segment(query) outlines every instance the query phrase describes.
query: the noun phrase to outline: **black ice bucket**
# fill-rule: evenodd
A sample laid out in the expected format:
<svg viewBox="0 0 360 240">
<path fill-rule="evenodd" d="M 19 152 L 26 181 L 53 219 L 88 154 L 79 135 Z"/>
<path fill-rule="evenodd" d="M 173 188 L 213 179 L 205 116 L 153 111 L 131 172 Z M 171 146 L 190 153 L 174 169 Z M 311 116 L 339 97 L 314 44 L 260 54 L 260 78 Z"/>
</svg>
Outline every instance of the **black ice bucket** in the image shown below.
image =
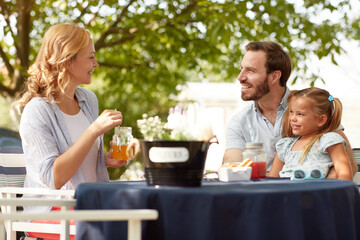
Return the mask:
<svg viewBox="0 0 360 240">
<path fill-rule="evenodd" d="M 207 153 L 210 143 L 199 141 L 168 141 L 158 140 L 150 141 L 140 140 L 142 160 L 145 170 L 145 176 L 148 185 L 170 186 L 193 187 L 197 187 L 201 186 Z"/>
</svg>

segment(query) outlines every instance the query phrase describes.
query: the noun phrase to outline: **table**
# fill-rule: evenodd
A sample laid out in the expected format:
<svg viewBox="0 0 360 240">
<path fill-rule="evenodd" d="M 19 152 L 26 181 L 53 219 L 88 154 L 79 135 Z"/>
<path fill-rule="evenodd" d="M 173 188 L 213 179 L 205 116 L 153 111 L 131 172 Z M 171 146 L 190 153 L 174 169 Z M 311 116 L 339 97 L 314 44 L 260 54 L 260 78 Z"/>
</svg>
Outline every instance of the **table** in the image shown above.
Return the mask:
<svg viewBox="0 0 360 240">
<path fill-rule="evenodd" d="M 171 187 L 155 187 L 147 186 L 145 182 L 123 182 L 89 183 L 82 184 L 77 187 L 75 194 L 77 201 L 76 209 L 137 209 L 144 208 L 157 209 L 159 213 L 159 219 L 155 221 L 144 221 L 142 228 L 142 239 L 157 240 L 185 240 L 189 239 L 200 240 L 213 240 L 242 239 L 251 240 L 276 239 L 293 240 L 324 239 L 328 240 L 337 239 L 360 239 L 360 203 L 359 190 L 353 182 L 338 180 L 313 180 L 297 181 L 270 179 L 257 181 L 237 182 L 228 183 L 204 181 L 201 187 L 193 188 Z M 121 222 L 89 223 L 81 222 L 77 224 L 77 239 L 97 240 L 104 239 L 125 239 L 127 223 Z"/>
</svg>

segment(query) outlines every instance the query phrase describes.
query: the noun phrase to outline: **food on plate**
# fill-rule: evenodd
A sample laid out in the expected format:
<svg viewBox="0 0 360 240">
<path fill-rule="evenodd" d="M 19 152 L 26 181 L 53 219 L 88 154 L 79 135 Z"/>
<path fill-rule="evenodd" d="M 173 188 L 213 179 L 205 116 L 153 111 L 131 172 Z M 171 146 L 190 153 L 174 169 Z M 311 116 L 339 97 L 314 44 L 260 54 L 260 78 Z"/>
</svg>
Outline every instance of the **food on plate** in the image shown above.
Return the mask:
<svg viewBox="0 0 360 240">
<path fill-rule="evenodd" d="M 237 181 L 245 181 L 250 180 L 251 172 L 252 172 L 252 168 L 251 164 L 253 164 L 253 163 L 250 159 L 239 163 L 241 162 L 226 163 L 222 164 L 220 168 L 218 170 L 218 176 L 219 180 L 224 182 Z"/>
<path fill-rule="evenodd" d="M 240 167 L 250 167 L 253 163 L 253 162 L 250 158 L 246 158 L 245 160 L 241 162 Z"/>
<path fill-rule="evenodd" d="M 238 164 L 230 162 L 231 163 L 225 163 L 220 166 L 222 167 L 230 168 L 233 167 L 238 167 Z"/>
<path fill-rule="evenodd" d="M 253 161 L 248 158 L 246 159 L 239 164 L 240 163 L 232 163 L 234 162 L 226 163 L 222 164 L 221 167 L 229 168 L 238 167 L 251 167 L 251 166 L 253 163 Z"/>
</svg>

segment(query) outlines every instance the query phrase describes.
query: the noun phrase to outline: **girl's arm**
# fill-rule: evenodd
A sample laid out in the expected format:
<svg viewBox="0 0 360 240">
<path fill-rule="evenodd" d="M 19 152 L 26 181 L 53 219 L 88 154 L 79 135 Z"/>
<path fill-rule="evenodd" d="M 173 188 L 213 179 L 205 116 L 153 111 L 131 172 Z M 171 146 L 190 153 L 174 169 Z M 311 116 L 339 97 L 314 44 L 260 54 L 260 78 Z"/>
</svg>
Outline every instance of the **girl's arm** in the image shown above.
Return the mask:
<svg viewBox="0 0 360 240">
<path fill-rule="evenodd" d="M 273 162 L 272 166 L 268 174 L 267 175 L 267 176 L 272 177 L 280 177 L 279 173 L 282 169 L 284 165 L 284 161 L 283 163 L 279 158 L 278 154 L 276 154 L 276 155 Z"/>
<path fill-rule="evenodd" d="M 345 150 L 343 143 L 338 143 L 327 148 L 327 149 L 334 164 L 334 168 L 338 179 L 348 180 L 351 181 L 353 180 L 352 175 L 351 167 L 347 156 Z"/>
<path fill-rule="evenodd" d="M 352 175 L 354 176 L 358 170 L 358 166 L 356 162 L 355 158 L 353 154 L 352 148 L 348 139 L 344 133 L 344 131 L 343 130 L 339 130 L 335 132 L 339 134 L 345 139 L 346 145 L 345 151 L 349 160 L 349 161 L 351 165 Z"/>
</svg>

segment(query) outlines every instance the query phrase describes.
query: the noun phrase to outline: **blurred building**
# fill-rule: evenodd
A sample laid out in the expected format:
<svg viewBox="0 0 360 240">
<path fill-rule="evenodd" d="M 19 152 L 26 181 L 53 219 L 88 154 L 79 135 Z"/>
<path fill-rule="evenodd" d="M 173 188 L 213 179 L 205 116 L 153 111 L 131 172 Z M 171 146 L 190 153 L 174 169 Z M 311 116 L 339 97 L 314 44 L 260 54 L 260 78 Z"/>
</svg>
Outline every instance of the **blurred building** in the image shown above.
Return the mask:
<svg viewBox="0 0 360 240">
<path fill-rule="evenodd" d="M 196 120 L 205 123 L 210 123 L 212 126 L 214 134 L 218 137 L 219 144 L 212 144 L 209 149 L 205 169 L 208 170 L 216 170 L 221 164 L 223 155 L 225 148 L 225 131 L 227 123 L 233 114 L 242 108 L 247 103 L 241 100 L 240 94 L 241 87 L 237 80 L 235 83 L 208 83 L 190 82 L 185 86 L 183 88 L 181 93 L 177 99 L 188 104 L 188 108 L 189 114 L 194 115 Z"/>
</svg>

